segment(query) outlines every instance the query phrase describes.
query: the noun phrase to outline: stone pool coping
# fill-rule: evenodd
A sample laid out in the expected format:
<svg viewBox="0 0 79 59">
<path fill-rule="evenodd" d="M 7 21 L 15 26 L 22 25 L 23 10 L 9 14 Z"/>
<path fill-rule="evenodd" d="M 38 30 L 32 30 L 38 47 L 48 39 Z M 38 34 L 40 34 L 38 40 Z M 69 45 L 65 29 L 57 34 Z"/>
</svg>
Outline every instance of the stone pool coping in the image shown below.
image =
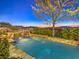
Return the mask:
<svg viewBox="0 0 79 59">
<path fill-rule="evenodd" d="M 78 46 L 78 42 L 73 40 L 68 40 L 60 38 L 53 37 L 55 38 L 44 35 L 32 34 L 30 35 L 34 38 L 38 37 L 45 38 L 50 41 L 61 43 L 74 46 Z"/>
<path fill-rule="evenodd" d="M 35 58 L 29 55 L 18 48 L 17 48 L 11 44 L 10 45 L 9 51 L 10 53 L 10 57 L 8 58 L 13 57 L 17 57 L 15 58 L 19 57 L 23 59 L 35 59 Z"/>
</svg>

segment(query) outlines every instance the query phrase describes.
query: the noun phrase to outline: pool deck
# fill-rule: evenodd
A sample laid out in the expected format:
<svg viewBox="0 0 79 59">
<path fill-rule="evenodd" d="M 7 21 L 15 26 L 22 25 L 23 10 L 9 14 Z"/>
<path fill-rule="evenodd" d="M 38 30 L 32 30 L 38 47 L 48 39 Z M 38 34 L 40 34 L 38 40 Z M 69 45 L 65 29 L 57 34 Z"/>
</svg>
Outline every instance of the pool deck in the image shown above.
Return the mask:
<svg viewBox="0 0 79 59">
<path fill-rule="evenodd" d="M 46 38 L 48 40 L 55 42 L 61 43 L 74 46 L 78 46 L 78 42 L 73 40 L 69 40 L 60 38 L 53 37 L 55 38 L 51 37 L 48 37 L 50 36 L 42 35 L 32 34 L 31 35 L 33 38 L 37 37 Z"/>
<path fill-rule="evenodd" d="M 35 59 L 35 58 L 31 56 L 19 49 L 12 45 L 11 44 L 9 49 L 10 55 L 10 57 L 17 57 L 15 58 L 19 57 L 23 59 Z"/>
</svg>

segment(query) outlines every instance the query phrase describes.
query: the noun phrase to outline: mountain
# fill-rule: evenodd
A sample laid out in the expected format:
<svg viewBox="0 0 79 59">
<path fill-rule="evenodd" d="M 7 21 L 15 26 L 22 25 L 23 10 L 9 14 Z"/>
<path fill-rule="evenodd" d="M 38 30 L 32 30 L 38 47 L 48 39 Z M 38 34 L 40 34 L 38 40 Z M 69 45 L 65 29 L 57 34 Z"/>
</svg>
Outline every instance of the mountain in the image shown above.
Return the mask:
<svg viewBox="0 0 79 59">
<path fill-rule="evenodd" d="M 0 22 L 0 27 L 7 27 L 12 26 L 10 23 Z"/>
<path fill-rule="evenodd" d="M 79 24 L 72 24 L 72 25 L 60 26 L 57 27 L 64 28 L 79 28 Z"/>
</svg>

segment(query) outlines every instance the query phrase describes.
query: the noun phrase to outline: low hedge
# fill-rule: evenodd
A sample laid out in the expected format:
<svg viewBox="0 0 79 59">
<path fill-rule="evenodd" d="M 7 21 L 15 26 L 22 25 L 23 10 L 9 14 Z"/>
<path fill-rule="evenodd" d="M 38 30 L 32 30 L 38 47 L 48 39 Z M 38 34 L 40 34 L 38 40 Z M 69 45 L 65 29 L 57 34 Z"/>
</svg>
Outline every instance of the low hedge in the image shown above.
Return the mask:
<svg viewBox="0 0 79 59">
<path fill-rule="evenodd" d="M 63 28 L 60 30 L 55 30 L 55 37 L 58 37 L 71 40 L 79 40 L 79 28 Z M 39 29 L 41 30 L 33 30 L 32 33 L 34 34 L 38 34 L 45 35 L 52 36 L 52 30 L 45 30 Z"/>
</svg>

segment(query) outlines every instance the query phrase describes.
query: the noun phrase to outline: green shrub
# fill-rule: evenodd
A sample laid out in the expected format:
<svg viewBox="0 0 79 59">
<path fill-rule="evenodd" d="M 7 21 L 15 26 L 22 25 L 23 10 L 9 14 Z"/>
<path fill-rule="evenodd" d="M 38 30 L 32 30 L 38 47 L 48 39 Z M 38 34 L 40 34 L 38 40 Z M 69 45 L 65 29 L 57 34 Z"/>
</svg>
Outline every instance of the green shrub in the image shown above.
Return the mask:
<svg viewBox="0 0 79 59">
<path fill-rule="evenodd" d="M 79 28 L 66 28 L 62 29 L 61 33 L 62 31 L 61 37 L 67 39 L 73 40 L 77 40 L 78 42 L 79 38 Z"/>
<path fill-rule="evenodd" d="M 9 55 L 9 43 L 7 39 L 2 39 L 4 40 L 0 39 L 0 59 L 8 59 Z"/>
<path fill-rule="evenodd" d="M 33 30 L 32 33 L 34 34 L 38 34 L 51 36 L 52 35 L 52 31 L 50 30 Z"/>
</svg>

